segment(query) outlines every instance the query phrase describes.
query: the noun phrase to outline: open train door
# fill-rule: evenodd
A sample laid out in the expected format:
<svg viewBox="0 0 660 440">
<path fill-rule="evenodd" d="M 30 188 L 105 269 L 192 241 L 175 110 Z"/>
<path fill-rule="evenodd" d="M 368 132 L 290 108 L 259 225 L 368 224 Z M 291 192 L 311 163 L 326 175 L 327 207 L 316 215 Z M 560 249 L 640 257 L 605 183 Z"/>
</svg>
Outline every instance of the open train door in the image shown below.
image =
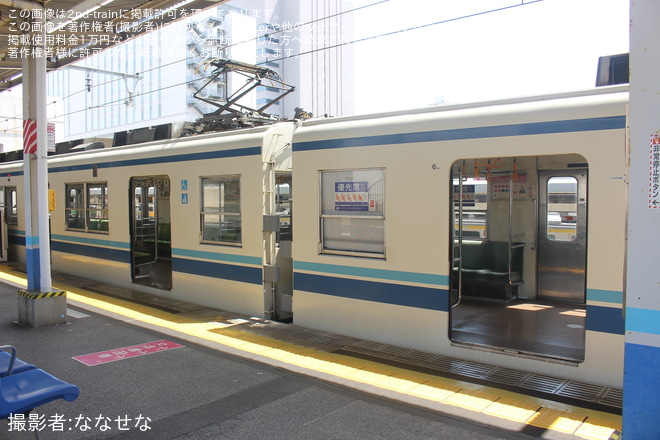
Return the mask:
<svg viewBox="0 0 660 440">
<path fill-rule="evenodd" d="M 141 176 L 130 178 L 130 188 L 131 260 L 132 281 L 135 283 L 168 290 L 172 288 L 171 236 L 170 209 L 170 180 L 168 176 Z"/>
</svg>

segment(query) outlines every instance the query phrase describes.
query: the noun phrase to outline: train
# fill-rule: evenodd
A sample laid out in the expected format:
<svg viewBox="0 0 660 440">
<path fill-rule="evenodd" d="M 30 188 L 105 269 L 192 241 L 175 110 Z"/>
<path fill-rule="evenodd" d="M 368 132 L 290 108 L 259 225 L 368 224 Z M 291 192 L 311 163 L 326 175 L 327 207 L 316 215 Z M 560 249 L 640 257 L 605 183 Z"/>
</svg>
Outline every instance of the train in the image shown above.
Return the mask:
<svg viewBox="0 0 660 440">
<path fill-rule="evenodd" d="M 464 360 L 621 388 L 623 379 L 628 85 L 617 85 L 579 91 L 465 104 L 450 104 L 413 110 L 345 117 L 285 121 L 263 126 L 49 156 L 48 163 L 49 188 L 55 192 L 56 207 L 50 214 L 52 269 L 165 297 Z M 0 181 L 10 261 L 25 262 L 24 190 L 22 161 L 0 163 Z"/>
</svg>

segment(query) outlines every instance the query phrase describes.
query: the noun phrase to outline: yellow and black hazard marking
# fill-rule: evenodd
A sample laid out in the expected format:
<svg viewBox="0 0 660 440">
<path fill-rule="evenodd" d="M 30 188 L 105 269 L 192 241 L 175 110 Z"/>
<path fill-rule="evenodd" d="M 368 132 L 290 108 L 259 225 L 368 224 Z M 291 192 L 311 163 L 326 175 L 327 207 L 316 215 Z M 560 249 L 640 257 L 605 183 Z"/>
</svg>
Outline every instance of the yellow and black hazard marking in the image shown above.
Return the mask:
<svg viewBox="0 0 660 440">
<path fill-rule="evenodd" d="M 59 290 L 47 292 L 37 292 L 22 290 L 18 290 L 18 294 L 25 297 L 29 299 L 39 299 L 57 297 L 62 296 L 66 296 L 66 291 Z"/>
<path fill-rule="evenodd" d="M 109 312 L 111 316 L 142 327 L 174 334 L 179 338 L 203 344 L 210 343 L 209 347 L 220 348 L 262 362 L 271 360 L 296 372 L 309 374 L 313 371 L 321 374 L 324 380 L 344 385 L 348 383 L 368 386 L 369 392 L 426 407 L 436 411 L 444 411 L 449 407 L 456 407 L 474 415 L 485 424 L 483 416 L 493 416 L 495 425 L 504 420 L 519 424 L 516 429 L 524 429 L 528 426 L 588 440 L 621 440 L 622 415 L 590 409 L 496 388 L 389 365 L 339 353 L 322 351 L 278 339 L 249 332 L 218 319 L 215 313 L 212 317 L 199 319 L 183 314 L 173 314 L 169 312 L 92 292 L 72 285 L 59 284 L 68 291 L 67 298 L 74 306 L 99 313 Z M 7 272 L 0 264 L 0 280 L 9 280 L 16 283 L 25 283 L 24 279 Z M 20 291 L 20 295 L 43 296 L 65 293 L 51 292 L 43 294 Z"/>
</svg>

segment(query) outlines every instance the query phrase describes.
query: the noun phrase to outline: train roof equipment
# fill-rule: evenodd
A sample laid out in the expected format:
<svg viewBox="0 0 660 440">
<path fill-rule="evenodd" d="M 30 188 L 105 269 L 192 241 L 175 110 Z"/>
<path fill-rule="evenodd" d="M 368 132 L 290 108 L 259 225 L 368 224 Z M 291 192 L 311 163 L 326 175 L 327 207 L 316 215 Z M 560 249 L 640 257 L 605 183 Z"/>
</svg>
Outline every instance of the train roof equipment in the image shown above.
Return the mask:
<svg viewBox="0 0 660 440">
<path fill-rule="evenodd" d="M 210 58 L 198 64 L 198 70 L 207 70 L 210 66 L 215 67 L 209 79 L 192 97 L 217 107 L 218 109 L 210 113 L 205 114 L 193 123 L 188 123 L 184 135 L 256 126 L 274 123 L 284 119 L 265 112 L 268 108 L 295 90 L 295 87 L 284 82 L 277 72 L 271 69 L 251 64 L 227 59 L 215 58 Z M 220 76 L 231 72 L 237 73 L 246 77 L 246 83 L 230 96 L 224 99 L 209 97 L 202 97 L 200 93 Z M 265 85 L 271 89 L 277 90 L 280 94 L 259 108 L 253 108 L 237 102 L 260 85 Z"/>
</svg>

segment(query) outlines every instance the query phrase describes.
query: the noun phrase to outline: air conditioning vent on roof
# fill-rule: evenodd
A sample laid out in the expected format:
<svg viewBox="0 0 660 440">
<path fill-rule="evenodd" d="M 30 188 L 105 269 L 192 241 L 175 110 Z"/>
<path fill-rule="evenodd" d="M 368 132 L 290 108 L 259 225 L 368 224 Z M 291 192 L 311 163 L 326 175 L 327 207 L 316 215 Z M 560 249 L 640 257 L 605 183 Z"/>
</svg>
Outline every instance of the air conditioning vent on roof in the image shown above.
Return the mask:
<svg viewBox="0 0 660 440">
<path fill-rule="evenodd" d="M 601 57 L 599 58 L 596 85 L 597 87 L 611 85 L 629 83 L 629 53 Z"/>
</svg>

